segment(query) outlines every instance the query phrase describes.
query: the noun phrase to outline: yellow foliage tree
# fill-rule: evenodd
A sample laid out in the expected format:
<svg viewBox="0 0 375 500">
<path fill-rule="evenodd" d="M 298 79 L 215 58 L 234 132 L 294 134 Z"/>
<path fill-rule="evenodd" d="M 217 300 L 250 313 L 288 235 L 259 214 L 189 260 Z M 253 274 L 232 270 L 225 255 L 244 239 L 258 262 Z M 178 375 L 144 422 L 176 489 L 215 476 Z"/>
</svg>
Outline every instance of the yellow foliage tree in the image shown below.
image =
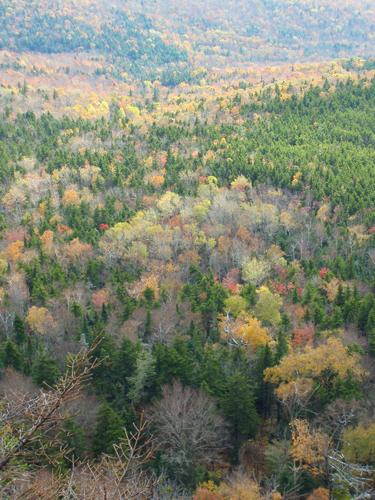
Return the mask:
<svg viewBox="0 0 375 500">
<path fill-rule="evenodd" d="M 223 338 L 240 341 L 240 343 L 248 347 L 251 351 L 255 351 L 259 347 L 265 345 L 271 341 L 271 338 L 267 329 L 267 328 L 262 327 L 261 322 L 256 318 L 243 312 L 234 320 L 229 316 L 221 316 L 219 323 Z"/>
<path fill-rule="evenodd" d="M 244 298 L 239 295 L 232 295 L 225 300 L 225 308 L 231 315 L 235 317 L 239 316 L 241 312 L 246 311 L 247 307 L 247 302 Z"/>
<path fill-rule="evenodd" d="M 343 454 L 349 461 L 358 463 L 369 464 L 375 464 L 375 421 L 368 426 L 360 425 L 354 428 L 345 429 L 343 436 L 344 447 L 343 448 Z"/>
<path fill-rule="evenodd" d="M 308 500 L 329 500 L 329 490 L 326 489 L 321 487 L 314 490 L 313 491 L 309 496 L 307 499 Z"/>
<path fill-rule="evenodd" d="M 77 205 L 79 205 L 80 201 L 80 198 L 78 192 L 74 189 L 67 189 L 64 193 L 62 201 L 64 206 Z"/>
<path fill-rule="evenodd" d="M 262 327 L 261 323 L 256 317 L 248 316 L 244 324 L 238 328 L 235 332 L 236 335 L 243 339 L 246 345 L 247 345 L 254 351 L 259 347 L 265 345 L 271 341 L 267 328 Z"/>
<path fill-rule="evenodd" d="M 282 300 L 280 296 L 276 294 L 271 292 L 268 287 L 262 286 L 257 291 L 258 299 L 255 308 L 255 315 L 260 319 L 275 326 L 279 324 L 281 320 L 280 309 L 282 304 Z"/>
<path fill-rule="evenodd" d="M 310 346 L 306 346 L 302 352 L 293 352 L 284 357 L 278 366 L 267 368 L 265 371 L 265 380 L 274 384 L 277 386 L 276 393 L 281 400 L 286 401 L 292 397 L 299 396 L 304 399 L 310 395 L 313 388 L 314 381 L 321 382 L 324 372 L 328 372 L 343 379 L 350 376 L 359 381 L 364 375 L 364 371 L 360 365 L 360 359 L 358 354 L 350 354 L 346 348 L 339 339 L 333 337 L 328 339 L 326 343 L 314 348 Z"/>
<path fill-rule="evenodd" d="M 53 328 L 54 324 L 53 318 L 51 314 L 47 308 L 43 307 L 32 306 L 29 310 L 27 315 L 26 320 L 30 328 L 34 331 L 39 333 L 43 335 L 47 333 L 49 329 Z"/>
<path fill-rule="evenodd" d="M 6 273 L 8 266 L 8 264 L 6 260 L 0 257 L 0 276 L 1 276 Z"/>
<path fill-rule="evenodd" d="M 292 442 L 290 450 L 290 454 L 294 462 L 295 462 L 301 467 L 309 470 L 312 474 L 319 475 L 325 463 L 329 448 L 330 442 L 329 437 L 325 434 L 318 431 L 311 431 L 308 421 L 301 419 L 296 419 L 291 423 L 292 431 Z"/>
<path fill-rule="evenodd" d="M 24 242 L 20 240 L 18 240 L 9 244 L 6 249 L 5 252 L 7 259 L 9 262 L 14 263 L 18 262 L 21 258 L 23 253 L 24 247 Z"/>
<path fill-rule="evenodd" d="M 231 188 L 238 191 L 244 191 L 249 188 L 251 187 L 251 182 L 244 176 L 242 175 L 238 177 L 231 183 Z"/>
<path fill-rule="evenodd" d="M 266 279 L 270 270 L 270 264 L 264 260 L 258 259 L 254 257 L 245 261 L 242 267 L 242 274 L 244 281 L 255 284 L 259 284 Z"/>
<path fill-rule="evenodd" d="M 53 243 L 54 235 L 53 231 L 49 230 L 46 230 L 40 237 L 40 238 L 42 245 L 43 250 L 47 255 L 51 255 L 53 251 Z"/>
<path fill-rule="evenodd" d="M 220 485 L 218 489 L 218 493 L 222 495 L 225 500 L 261 500 L 264 498 L 261 494 L 259 486 L 253 479 L 247 476 L 243 475 L 236 475 L 235 477 Z"/>
<path fill-rule="evenodd" d="M 157 207 L 161 213 L 165 216 L 171 216 L 177 212 L 181 205 L 181 199 L 179 195 L 171 191 L 167 191 L 164 195 L 163 194 L 157 203 Z"/>
</svg>

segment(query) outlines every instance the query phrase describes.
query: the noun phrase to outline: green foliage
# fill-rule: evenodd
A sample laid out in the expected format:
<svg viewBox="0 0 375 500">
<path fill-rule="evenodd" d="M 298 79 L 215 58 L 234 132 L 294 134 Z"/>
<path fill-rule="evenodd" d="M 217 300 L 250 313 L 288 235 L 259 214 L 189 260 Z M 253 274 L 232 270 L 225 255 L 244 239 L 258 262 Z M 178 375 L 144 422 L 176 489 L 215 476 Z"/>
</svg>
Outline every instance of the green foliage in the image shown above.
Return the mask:
<svg viewBox="0 0 375 500">
<path fill-rule="evenodd" d="M 87 16 L 77 15 L 73 10 L 71 14 L 60 14 L 47 8 L 36 1 L 32 1 L 16 6 L 6 0 L 2 0 L 0 4 L 0 48 L 22 52 L 62 53 L 83 51 L 98 52 L 106 55 L 110 61 L 116 64 L 115 76 L 119 77 L 122 69 L 135 74 L 140 71 L 151 73 L 149 69 L 170 63 L 187 62 L 186 52 L 170 44 L 167 44 L 155 33 L 151 21 L 144 16 L 136 16 L 131 19 L 121 10 L 112 10 L 107 17 L 102 19 L 99 29 L 89 23 Z M 17 32 L 17 37 L 13 36 L 13 32 Z M 174 71 L 179 74 L 178 67 Z"/>
<path fill-rule="evenodd" d="M 34 383 L 44 386 L 49 387 L 53 386 L 57 381 L 60 374 L 60 371 L 56 363 L 52 357 L 45 350 L 41 350 L 37 355 L 32 365 L 31 370 L 31 375 Z"/>
<path fill-rule="evenodd" d="M 103 453 L 111 454 L 113 451 L 113 446 L 121 437 L 123 433 L 123 423 L 119 415 L 112 409 L 110 405 L 103 402 L 99 409 L 94 430 L 93 442 L 92 443 L 92 449 L 95 455 L 98 456 Z"/>
<path fill-rule="evenodd" d="M 21 370 L 23 362 L 21 354 L 16 344 L 12 340 L 8 339 L 1 347 L 1 359 L 3 366 L 7 367 L 11 366 L 17 370 Z"/>
<path fill-rule="evenodd" d="M 15 317 L 13 327 L 14 328 L 15 340 L 17 344 L 22 344 L 26 341 L 25 325 L 23 321 L 20 317 L 20 316 L 16 314 Z"/>
<path fill-rule="evenodd" d="M 75 461 L 79 460 L 83 458 L 86 447 L 85 433 L 83 427 L 76 423 L 74 419 L 71 418 L 64 421 L 61 427 L 60 434 L 60 438 L 67 451 L 66 455 L 68 456 L 71 461 Z"/>
<path fill-rule="evenodd" d="M 203 325 L 208 336 L 215 338 L 217 334 L 217 317 L 219 313 L 223 312 L 224 308 L 224 301 L 227 294 L 220 283 L 215 282 L 213 275 L 209 273 L 205 275 L 201 270 L 193 266 L 190 269 L 189 283 L 183 287 L 182 298 L 188 298 L 191 304 L 192 310 L 201 313 Z"/>
<path fill-rule="evenodd" d="M 236 372 L 226 380 L 224 392 L 220 404 L 224 415 L 230 423 L 235 447 L 236 449 L 243 440 L 254 437 L 258 427 L 259 420 L 255 405 L 253 387 L 251 381 L 245 373 Z"/>
</svg>

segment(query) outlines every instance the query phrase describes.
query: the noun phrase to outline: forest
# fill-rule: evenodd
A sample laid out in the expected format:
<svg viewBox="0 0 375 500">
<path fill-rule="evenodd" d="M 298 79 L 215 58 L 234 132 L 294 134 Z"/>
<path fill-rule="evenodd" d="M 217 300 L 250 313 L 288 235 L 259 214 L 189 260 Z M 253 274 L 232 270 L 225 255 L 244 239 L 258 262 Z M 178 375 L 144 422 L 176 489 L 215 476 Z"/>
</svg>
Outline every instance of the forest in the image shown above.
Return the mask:
<svg viewBox="0 0 375 500">
<path fill-rule="evenodd" d="M 253 17 L 243 1 L 226 5 L 220 0 L 186 2 L 179 12 L 174 2 L 51 1 L 5 2 L 0 0 L 0 496 L 5 499 L 302 500 L 370 499 L 375 497 L 375 70 L 373 57 L 360 57 L 371 40 L 371 6 L 352 0 L 335 9 L 331 1 L 299 2 L 252 1 Z M 254 44 L 251 56 L 225 47 L 228 40 L 235 46 L 245 38 Z M 331 45 L 333 17 L 339 25 L 335 42 L 346 46 L 344 59 L 332 59 L 342 53 Z M 201 42 L 214 43 L 217 36 L 222 42 L 212 53 Z M 279 18 L 271 28 L 266 13 Z M 321 60 L 309 60 L 315 50 Z"/>
</svg>

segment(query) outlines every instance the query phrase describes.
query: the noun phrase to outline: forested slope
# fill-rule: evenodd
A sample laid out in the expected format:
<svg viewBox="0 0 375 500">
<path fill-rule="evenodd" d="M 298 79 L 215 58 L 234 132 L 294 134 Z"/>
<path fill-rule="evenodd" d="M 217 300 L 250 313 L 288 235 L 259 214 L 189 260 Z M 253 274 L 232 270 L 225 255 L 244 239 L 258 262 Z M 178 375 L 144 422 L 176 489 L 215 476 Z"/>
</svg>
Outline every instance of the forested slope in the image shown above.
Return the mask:
<svg viewBox="0 0 375 500">
<path fill-rule="evenodd" d="M 4 498 L 29 490 L 31 496 L 54 487 L 60 493 L 73 485 L 82 497 L 98 498 L 103 487 L 111 488 L 114 496 L 131 494 L 175 499 L 177 494 L 206 498 L 232 498 L 235 491 L 254 491 L 254 498 L 324 495 L 343 499 L 372 488 L 374 408 L 373 387 L 375 343 L 374 254 L 375 223 L 374 202 L 374 80 L 325 83 L 300 93 L 291 86 L 269 86 L 258 92 L 246 87 L 225 101 L 228 112 L 238 118 L 207 123 L 207 104 L 203 101 L 194 121 L 175 120 L 172 112 L 165 124 L 139 119 L 159 105 L 157 92 L 137 113 L 114 98 L 107 117 L 92 120 L 27 112 L 15 113 L 9 100 L 0 125 L 1 232 L 0 251 L 0 391 L 3 395 L 0 455 Z M 35 398 L 42 387 L 52 399 L 37 399 L 45 409 L 69 380 L 52 389 L 80 349 L 93 374 L 75 402 L 64 405 L 64 418 L 20 446 L 23 430 L 31 429 L 36 410 L 27 412 L 12 391 Z M 132 463 L 132 476 L 112 483 L 113 471 L 128 461 L 123 428 L 129 430 L 140 426 L 145 445 Z M 33 92 L 25 85 L 19 91 L 26 105 L 34 100 Z M 94 479 L 86 463 L 90 459 L 95 469 Z M 26 470 L 25 481 L 17 482 L 19 472 Z M 78 459 L 84 461 L 75 470 L 71 464 Z"/>
<path fill-rule="evenodd" d="M 19 1 L 0 0 L 0 50 L 24 54 L 49 54 L 50 61 L 63 61 L 66 54 L 84 54 L 86 63 L 101 61 L 100 73 L 117 80 L 126 80 L 130 77 L 138 80 L 159 80 L 173 86 L 181 82 L 196 83 L 196 72 L 202 69 L 222 68 L 259 63 L 297 62 L 359 56 L 368 58 L 374 55 L 374 6 L 359 0 L 347 0 L 339 4 L 332 0 L 315 0 L 311 2 L 283 0 L 219 1 L 203 2 L 192 0 L 183 3 L 160 0 L 141 0 L 118 1 L 86 0 L 82 2 L 67 0 L 43 0 Z"/>
</svg>

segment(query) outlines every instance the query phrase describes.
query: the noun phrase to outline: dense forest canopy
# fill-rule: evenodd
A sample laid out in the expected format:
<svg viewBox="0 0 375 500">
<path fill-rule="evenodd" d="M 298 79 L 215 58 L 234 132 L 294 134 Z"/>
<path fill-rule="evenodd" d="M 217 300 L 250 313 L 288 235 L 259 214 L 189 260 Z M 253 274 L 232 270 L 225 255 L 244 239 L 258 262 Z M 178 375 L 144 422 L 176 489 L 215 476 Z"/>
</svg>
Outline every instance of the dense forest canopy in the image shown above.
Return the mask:
<svg viewBox="0 0 375 500">
<path fill-rule="evenodd" d="M 198 34 L 202 31 L 215 32 L 225 37 L 225 32 L 232 32 L 244 39 L 248 38 L 254 42 L 259 38 L 268 49 L 275 52 L 266 54 L 270 59 L 309 56 L 322 57 L 355 54 L 359 50 L 362 55 L 367 51 L 371 51 L 374 23 L 374 7 L 372 3 L 356 0 L 337 2 L 322 0 L 307 1 L 299 0 L 210 0 L 203 2 L 192 0 L 185 2 L 158 0 L 147 0 L 141 2 L 142 10 L 151 15 L 156 14 L 171 20 L 172 30 L 177 28 L 181 34 L 192 32 Z M 128 1 L 129 7 L 138 10 L 139 2 Z M 257 50 L 247 55 L 249 61 L 253 57 L 261 57 Z"/>
<path fill-rule="evenodd" d="M 372 48 L 374 6 L 353 0 L 336 5 L 331 0 L 301 1 L 170 1 L 37 1 L 0 3 L 0 498 L 82 499 L 317 500 L 373 498 L 375 489 L 375 113 L 375 69 Z"/>
<path fill-rule="evenodd" d="M 234 63 L 295 61 L 339 57 L 373 55 L 372 49 L 375 24 L 373 6 L 358 0 L 352 0 L 338 4 L 324 0 L 317 0 L 313 2 L 282 0 L 223 1 L 217 0 L 206 2 L 191 0 L 181 3 L 161 0 L 129 1 L 124 2 L 91 0 L 79 2 L 52 0 L 13 1 L 0 0 L 0 48 L 16 52 L 67 53 L 94 52 L 105 55 L 108 64 L 115 65 L 114 75 L 120 79 L 124 73 L 151 78 L 162 78 L 171 84 L 193 80 L 193 70 L 197 63 L 204 66 L 227 66 Z"/>
</svg>

